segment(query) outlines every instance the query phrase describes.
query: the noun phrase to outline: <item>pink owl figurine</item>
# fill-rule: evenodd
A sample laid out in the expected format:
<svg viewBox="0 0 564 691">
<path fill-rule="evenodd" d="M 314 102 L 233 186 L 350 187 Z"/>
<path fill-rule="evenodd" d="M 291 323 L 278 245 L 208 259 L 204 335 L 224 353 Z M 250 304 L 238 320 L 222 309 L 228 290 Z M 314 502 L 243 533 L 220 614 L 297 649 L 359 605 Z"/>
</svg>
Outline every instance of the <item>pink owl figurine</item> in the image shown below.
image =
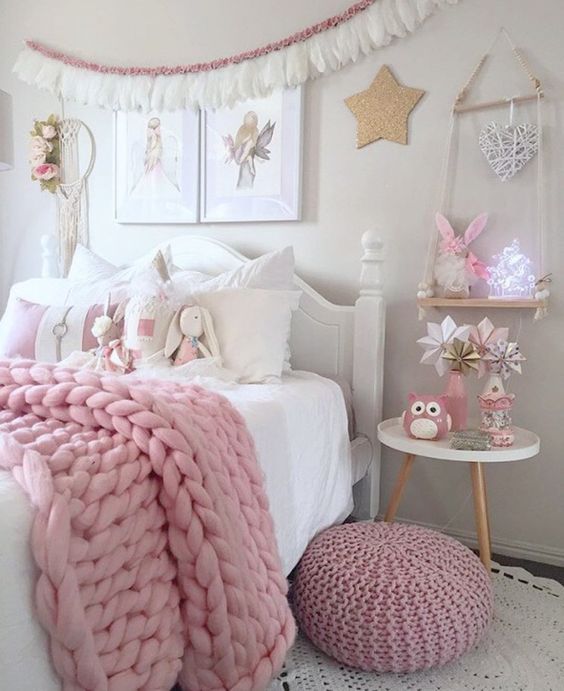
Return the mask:
<svg viewBox="0 0 564 691">
<path fill-rule="evenodd" d="M 451 429 L 451 417 L 447 412 L 445 395 L 422 395 L 411 393 L 408 396 L 408 407 L 402 416 L 404 431 L 412 438 L 428 440 L 438 440 L 444 438 Z"/>
</svg>

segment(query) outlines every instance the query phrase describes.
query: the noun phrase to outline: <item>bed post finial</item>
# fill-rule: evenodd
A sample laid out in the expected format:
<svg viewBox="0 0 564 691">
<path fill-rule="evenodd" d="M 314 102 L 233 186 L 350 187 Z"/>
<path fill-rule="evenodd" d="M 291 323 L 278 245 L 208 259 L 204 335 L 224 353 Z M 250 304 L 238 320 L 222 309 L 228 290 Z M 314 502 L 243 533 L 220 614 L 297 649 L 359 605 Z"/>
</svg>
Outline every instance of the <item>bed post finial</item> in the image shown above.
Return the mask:
<svg viewBox="0 0 564 691">
<path fill-rule="evenodd" d="M 360 295 L 375 296 L 381 296 L 383 291 L 382 272 L 382 265 L 384 258 L 383 242 L 376 230 L 368 230 L 362 235 L 361 242 L 364 252 L 361 260 L 360 289 Z"/>
<path fill-rule="evenodd" d="M 59 277 L 58 258 L 58 245 L 56 237 L 51 234 L 45 234 L 41 236 L 42 257 L 41 274 L 41 278 L 55 278 Z"/>
</svg>

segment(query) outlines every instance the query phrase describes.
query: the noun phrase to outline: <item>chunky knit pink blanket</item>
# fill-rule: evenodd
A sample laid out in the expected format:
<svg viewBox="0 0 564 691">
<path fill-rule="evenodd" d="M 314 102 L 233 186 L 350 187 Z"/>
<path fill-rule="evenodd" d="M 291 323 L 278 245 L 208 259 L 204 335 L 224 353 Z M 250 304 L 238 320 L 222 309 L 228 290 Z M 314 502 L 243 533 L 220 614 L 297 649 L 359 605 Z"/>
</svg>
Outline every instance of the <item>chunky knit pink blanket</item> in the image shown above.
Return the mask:
<svg viewBox="0 0 564 691">
<path fill-rule="evenodd" d="M 52 658 L 67 691 L 128 691 L 136 689 L 168 691 L 178 678 L 183 688 L 192 691 L 221 690 L 262 691 L 281 665 L 294 636 L 294 624 L 286 599 L 286 581 L 281 573 L 272 524 L 252 441 L 240 415 L 224 398 L 201 388 L 168 383 L 142 382 L 26 361 L 0 361 L 0 466 L 10 470 L 26 492 L 36 511 L 31 539 L 33 553 L 40 571 L 35 597 L 38 615 L 50 636 Z"/>
</svg>

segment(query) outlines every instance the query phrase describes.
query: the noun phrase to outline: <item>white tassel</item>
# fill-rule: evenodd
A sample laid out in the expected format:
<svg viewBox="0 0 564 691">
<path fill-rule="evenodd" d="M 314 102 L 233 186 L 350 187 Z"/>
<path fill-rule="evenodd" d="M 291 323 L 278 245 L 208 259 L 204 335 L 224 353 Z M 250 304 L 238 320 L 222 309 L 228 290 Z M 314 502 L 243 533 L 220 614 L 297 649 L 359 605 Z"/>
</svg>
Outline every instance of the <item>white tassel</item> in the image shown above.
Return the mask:
<svg viewBox="0 0 564 691">
<path fill-rule="evenodd" d="M 381 8 L 379 3 L 376 3 L 371 10 L 367 18 L 366 24 L 372 43 L 372 48 L 375 49 L 387 45 L 392 38 L 387 34 Z"/>
<path fill-rule="evenodd" d="M 394 37 L 402 37 L 416 29 L 418 25 L 437 9 L 455 3 L 459 0 L 378 0 L 366 10 L 339 25 L 279 51 L 214 70 L 195 74 L 144 76 L 109 74 L 86 70 L 45 56 L 26 46 L 16 60 L 14 71 L 23 81 L 51 92 L 58 97 L 117 110 L 171 110 L 207 107 L 216 108 L 230 106 L 241 100 L 266 96 L 276 89 L 299 85 L 310 79 L 335 71 L 380 47 L 387 45 Z"/>
<path fill-rule="evenodd" d="M 402 2 L 402 0 L 381 0 L 382 8 L 382 15 L 386 30 L 390 37 L 404 37 L 407 32 L 399 17 L 396 6 L 398 2 Z"/>
<path fill-rule="evenodd" d="M 358 41 L 360 53 L 365 56 L 371 53 L 374 47 L 372 43 L 368 29 L 367 22 L 362 16 L 357 16 L 352 19 L 350 23 L 351 25 L 351 29 L 356 35 Z"/>
<path fill-rule="evenodd" d="M 417 3 L 413 3 L 409 0 L 399 0 L 397 4 L 397 11 L 400 18 L 408 32 L 413 32 L 420 22 L 417 11 Z"/>
</svg>

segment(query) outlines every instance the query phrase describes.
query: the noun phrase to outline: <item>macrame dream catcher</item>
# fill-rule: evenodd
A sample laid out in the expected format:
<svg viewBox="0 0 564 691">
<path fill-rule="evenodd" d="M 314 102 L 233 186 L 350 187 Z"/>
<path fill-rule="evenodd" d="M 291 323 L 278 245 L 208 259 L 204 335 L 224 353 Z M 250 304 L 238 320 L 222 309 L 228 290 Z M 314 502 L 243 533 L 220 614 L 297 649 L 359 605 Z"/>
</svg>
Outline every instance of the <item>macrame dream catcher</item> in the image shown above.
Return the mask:
<svg viewBox="0 0 564 691">
<path fill-rule="evenodd" d="M 93 168 L 95 159 L 95 144 L 92 132 L 81 120 L 63 117 L 59 122 L 58 127 L 61 153 L 60 168 L 60 183 L 56 188 L 59 261 L 59 269 L 62 276 L 67 276 L 77 243 L 87 246 L 89 241 L 88 232 L 88 209 L 87 180 Z M 80 169 L 79 152 L 79 135 L 81 130 L 85 131 L 90 141 L 90 159 L 83 173 Z"/>
<path fill-rule="evenodd" d="M 543 275 L 544 238 L 542 116 L 542 100 L 544 96 L 540 82 L 533 74 L 527 62 L 515 45 L 505 29 L 501 29 L 487 52 L 479 61 L 468 80 L 457 96 L 451 114 L 441 178 L 439 210 L 437 217 L 437 231 L 432 233 L 429 244 L 423 281 L 418 285 L 419 318 L 424 318 L 425 308 L 433 297 L 437 286 L 441 287 L 445 298 L 452 299 L 468 297 L 472 279 L 481 278 L 487 279 L 486 271 L 494 267 L 487 267 L 475 257 L 467 247 L 466 235 L 473 224 L 486 215 L 482 214 L 473 221 L 464 235 L 458 236 L 450 229 L 451 237 L 445 239 L 445 231 L 440 228 L 449 222 L 442 215 L 447 207 L 453 155 L 453 141 L 459 114 L 505 105 L 509 106 L 509 120 L 506 125 L 493 120 L 480 131 L 479 146 L 491 169 L 502 182 L 508 181 L 537 155 L 538 278 L 531 277 L 530 297 L 540 301 L 535 314 L 535 320 L 547 315 L 547 307 L 549 275 Z M 534 87 L 534 93 L 489 102 L 472 104 L 465 103 L 469 92 L 500 35 L 506 39 L 517 61 Z M 537 122 L 514 124 L 514 104 L 532 100 L 536 101 Z M 445 278 L 457 273 L 449 285 L 445 285 Z M 446 256 L 449 250 L 452 256 Z"/>
</svg>

